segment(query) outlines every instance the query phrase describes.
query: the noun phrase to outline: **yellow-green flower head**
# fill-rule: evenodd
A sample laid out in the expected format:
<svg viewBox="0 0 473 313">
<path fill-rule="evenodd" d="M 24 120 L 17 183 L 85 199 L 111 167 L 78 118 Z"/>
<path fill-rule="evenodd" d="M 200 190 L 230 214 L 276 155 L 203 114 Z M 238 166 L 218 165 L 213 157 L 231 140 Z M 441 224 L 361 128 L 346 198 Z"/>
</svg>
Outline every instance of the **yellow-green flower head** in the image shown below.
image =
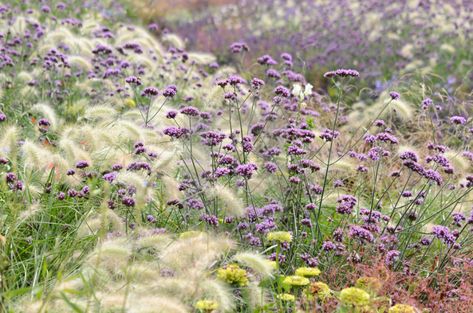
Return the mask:
<svg viewBox="0 0 473 313">
<path fill-rule="evenodd" d="M 292 241 L 292 237 L 291 233 L 283 231 L 277 231 L 275 232 L 269 232 L 267 235 L 267 239 L 270 241 L 277 241 L 281 243 L 286 242 L 288 243 Z"/>
<path fill-rule="evenodd" d="M 197 302 L 195 306 L 196 308 L 205 312 L 211 312 L 217 309 L 218 309 L 219 306 L 217 302 L 212 300 L 207 300 L 203 299 L 205 300 L 200 300 Z"/>
<path fill-rule="evenodd" d="M 295 272 L 295 275 L 299 276 L 308 277 L 313 277 L 317 276 L 322 272 L 316 267 L 299 267 L 301 268 L 297 268 Z"/>
<path fill-rule="evenodd" d="M 415 308 L 409 305 L 405 304 L 397 304 L 390 308 L 388 312 L 391 313 L 416 313 L 416 312 Z"/>
<path fill-rule="evenodd" d="M 129 108 L 133 108 L 136 107 L 136 104 L 134 100 L 130 98 L 126 98 L 124 102 L 125 106 Z"/>
<path fill-rule="evenodd" d="M 271 261 L 269 260 L 267 261 L 270 266 L 274 269 L 277 269 L 277 262 L 275 261 Z"/>
<path fill-rule="evenodd" d="M 355 286 L 364 290 L 369 291 L 378 292 L 382 287 L 380 280 L 374 277 L 370 277 L 364 276 L 357 279 Z"/>
<path fill-rule="evenodd" d="M 330 287 L 326 284 L 322 282 L 312 282 L 310 286 L 310 292 L 318 297 L 319 299 L 324 300 L 330 297 L 331 295 L 331 291 Z"/>
<path fill-rule="evenodd" d="M 288 276 L 284 278 L 283 283 L 283 284 L 293 286 L 305 286 L 309 284 L 310 283 L 309 279 L 306 278 L 301 276 L 295 275 L 291 275 L 293 276 Z"/>
<path fill-rule="evenodd" d="M 185 239 L 197 237 L 203 233 L 199 231 L 187 231 L 182 233 L 179 236 L 180 239 Z"/>
<path fill-rule="evenodd" d="M 359 288 L 353 287 L 349 287 L 351 288 L 346 288 L 341 291 L 340 294 L 340 300 L 343 304 L 347 305 L 351 305 L 356 307 L 360 307 L 368 305 L 370 301 L 370 295 L 365 291 Z"/>
<path fill-rule="evenodd" d="M 225 268 L 221 268 L 217 270 L 217 277 L 225 281 L 230 284 L 235 285 L 242 287 L 247 285 L 248 283 L 247 271 L 241 268 L 236 264 L 230 264 Z"/>
<path fill-rule="evenodd" d="M 279 294 L 277 295 L 277 299 L 279 299 L 283 301 L 292 302 L 296 301 L 295 300 L 295 296 L 291 294 L 285 293 L 281 294 Z"/>
</svg>

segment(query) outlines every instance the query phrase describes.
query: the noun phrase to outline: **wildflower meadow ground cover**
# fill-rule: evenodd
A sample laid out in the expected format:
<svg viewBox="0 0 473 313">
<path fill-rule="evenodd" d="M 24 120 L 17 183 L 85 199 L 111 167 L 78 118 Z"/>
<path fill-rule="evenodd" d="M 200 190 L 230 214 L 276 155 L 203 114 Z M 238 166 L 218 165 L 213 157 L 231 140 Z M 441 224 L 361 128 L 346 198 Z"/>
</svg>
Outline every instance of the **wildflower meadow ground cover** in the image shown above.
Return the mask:
<svg viewBox="0 0 473 313">
<path fill-rule="evenodd" d="M 200 313 L 237 312 L 373 312 L 398 313 L 473 312 L 473 174 L 471 74 L 471 25 L 473 10 L 470 1 L 322 1 L 176 1 L 23 1 L 2 1 L 0 13 L 0 312 L 60 312 Z"/>
</svg>

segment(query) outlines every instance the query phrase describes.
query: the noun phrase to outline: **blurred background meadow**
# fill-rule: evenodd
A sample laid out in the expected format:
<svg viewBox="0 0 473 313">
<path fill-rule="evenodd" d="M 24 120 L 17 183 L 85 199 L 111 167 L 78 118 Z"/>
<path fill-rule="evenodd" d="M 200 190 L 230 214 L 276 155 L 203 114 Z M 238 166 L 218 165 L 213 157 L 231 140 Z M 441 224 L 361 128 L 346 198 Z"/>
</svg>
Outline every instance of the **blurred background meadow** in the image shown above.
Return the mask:
<svg viewBox="0 0 473 313">
<path fill-rule="evenodd" d="M 472 95 L 473 1 L 465 0 L 109 0 L 17 1 L 3 0 L 0 7 L 0 312 L 99 312 L 162 313 L 279 312 L 400 313 L 473 312 L 473 110 Z"/>
</svg>

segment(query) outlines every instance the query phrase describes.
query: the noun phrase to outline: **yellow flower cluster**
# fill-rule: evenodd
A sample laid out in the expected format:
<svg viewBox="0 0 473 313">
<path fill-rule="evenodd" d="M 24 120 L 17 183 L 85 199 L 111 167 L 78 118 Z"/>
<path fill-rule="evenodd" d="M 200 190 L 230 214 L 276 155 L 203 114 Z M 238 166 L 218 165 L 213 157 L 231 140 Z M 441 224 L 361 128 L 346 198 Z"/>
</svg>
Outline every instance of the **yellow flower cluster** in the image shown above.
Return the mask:
<svg viewBox="0 0 473 313">
<path fill-rule="evenodd" d="M 378 279 L 374 277 L 373 277 L 364 276 L 357 279 L 355 286 L 362 289 L 367 291 L 378 292 L 382 287 L 381 281 Z"/>
<path fill-rule="evenodd" d="M 211 312 L 217 309 L 218 309 L 219 306 L 217 302 L 212 300 L 200 300 L 196 303 L 195 307 L 199 310 L 203 311 L 204 312 Z"/>
<path fill-rule="evenodd" d="M 306 278 L 301 276 L 295 275 L 291 275 L 293 276 L 288 276 L 284 278 L 283 283 L 283 284 L 293 286 L 305 286 L 309 284 L 310 283 L 309 279 Z"/>
<path fill-rule="evenodd" d="M 267 239 L 270 241 L 276 241 L 281 243 L 286 242 L 288 243 L 292 241 L 292 237 L 291 233 L 283 231 L 277 231 L 275 232 L 269 232 L 267 235 Z"/>
<path fill-rule="evenodd" d="M 331 293 L 331 291 L 330 287 L 326 284 L 322 282 L 312 282 L 310 286 L 310 292 L 318 297 L 319 299 L 324 300 L 330 297 Z"/>
<path fill-rule="evenodd" d="M 343 304 L 347 305 L 351 305 L 357 307 L 362 307 L 368 305 L 370 302 L 370 295 L 365 291 L 359 288 L 353 287 L 349 287 L 351 288 L 346 288 L 341 291 L 340 294 L 340 300 Z"/>
<path fill-rule="evenodd" d="M 305 277 L 314 277 L 320 275 L 321 271 L 317 268 L 307 267 L 301 267 L 297 269 L 296 268 L 295 275 Z"/>
<path fill-rule="evenodd" d="M 397 304 L 395 305 L 389 309 L 388 313 L 416 313 L 416 312 L 415 308 L 409 305 L 403 304 Z"/>
<path fill-rule="evenodd" d="M 279 294 L 277 295 L 277 299 L 279 299 L 283 301 L 292 302 L 296 301 L 295 300 L 295 296 L 291 294 L 285 293 L 281 294 Z"/>
<path fill-rule="evenodd" d="M 217 273 L 217 277 L 225 281 L 230 284 L 239 286 L 240 287 L 246 286 L 248 283 L 247 271 L 241 268 L 236 264 L 231 264 L 226 267 L 227 268 L 222 268 L 218 269 Z"/>
</svg>

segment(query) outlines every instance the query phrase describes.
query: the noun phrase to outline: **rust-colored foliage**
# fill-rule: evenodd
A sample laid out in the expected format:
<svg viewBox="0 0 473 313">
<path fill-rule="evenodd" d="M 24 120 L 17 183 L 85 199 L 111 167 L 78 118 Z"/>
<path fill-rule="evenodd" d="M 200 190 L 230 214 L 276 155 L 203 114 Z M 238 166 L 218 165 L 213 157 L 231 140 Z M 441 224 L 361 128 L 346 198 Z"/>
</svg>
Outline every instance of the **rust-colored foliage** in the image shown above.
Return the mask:
<svg viewBox="0 0 473 313">
<path fill-rule="evenodd" d="M 432 272 L 428 274 L 414 273 L 407 269 L 403 271 L 395 271 L 389 268 L 385 265 L 384 260 L 381 258 L 370 264 L 358 264 L 354 265 L 352 270 L 343 270 L 344 276 L 343 280 L 340 279 L 336 269 L 324 273 L 323 280 L 331 282 L 331 287 L 336 290 L 342 289 L 348 286 L 354 286 L 360 277 L 368 277 L 376 279 L 381 285 L 378 289 L 377 295 L 381 297 L 387 297 L 391 299 L 393 304 L 400 303 L 405 304 L 409 304 L 419 309 L 424 309 L 428 312 L 440 312 L 471 313 L 473 306 L 473 266 L 468 258 L 460 259 L 456 260 L 455 265 L 449 265 L 443 270 L 439 272 Z M 330 312 L 334 305 L 333 301 L 329 301 L 322 306 L 323 312 Z"/>
</svg>

